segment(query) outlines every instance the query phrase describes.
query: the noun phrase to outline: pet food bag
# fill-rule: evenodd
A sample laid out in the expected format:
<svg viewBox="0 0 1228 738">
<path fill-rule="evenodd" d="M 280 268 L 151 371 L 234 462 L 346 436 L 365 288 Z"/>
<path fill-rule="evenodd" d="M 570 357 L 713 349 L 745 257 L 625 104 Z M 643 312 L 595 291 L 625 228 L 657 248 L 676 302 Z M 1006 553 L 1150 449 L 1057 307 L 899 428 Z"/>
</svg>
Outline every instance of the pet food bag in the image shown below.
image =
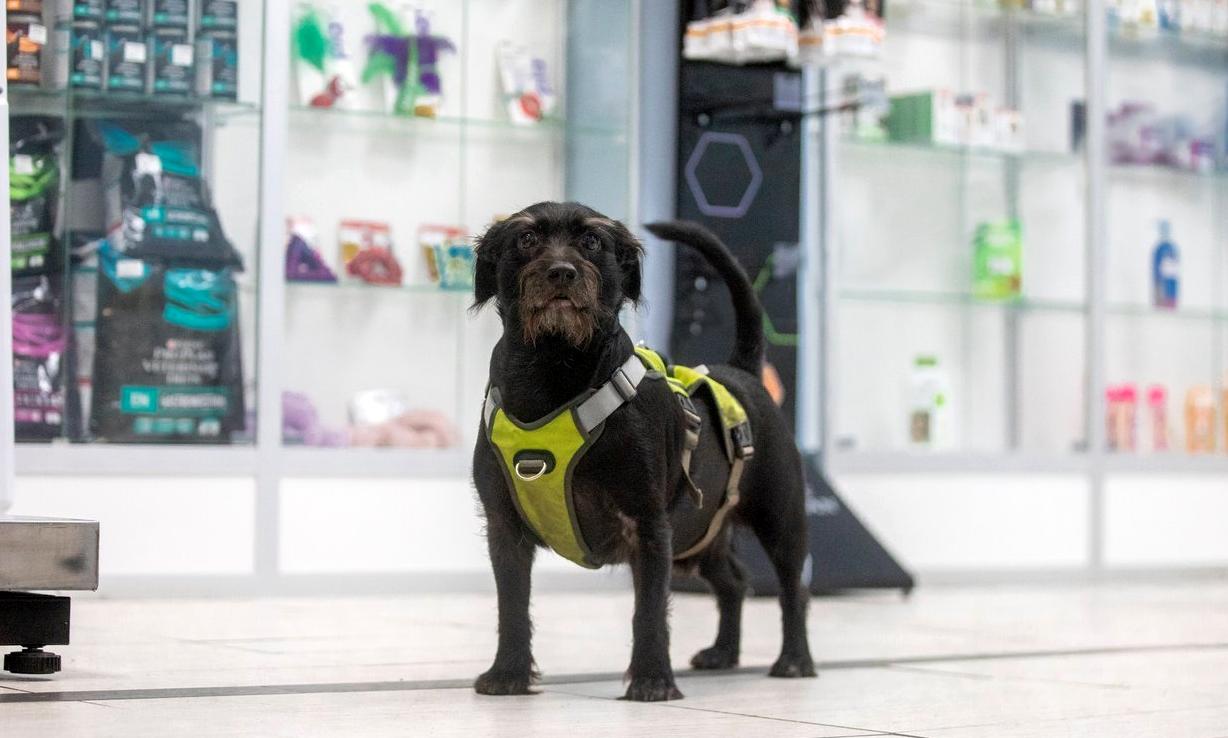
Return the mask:
<svg viewBox="0 0 1228 738">
<path fill-rule="evenodd" d="M 156 259 L 215 268 L 226 267 L 241 268 L 241 258 L 223 232 L 218 217 L 209 200 L 199 167 L 200 129 L 191 123 L 132 123 L 131 127 L 113 122 L 100 122 L 95 128 L 105 151 L 102 166 L 102 177 L 109 242 L 122 255 L 135 259 Z"/>
<path fill-rule="evenodd" d="M 22 441 L 45 441 L 59 436 L 63 430 L 65 401 L 65 360 L 67 341 L 60 300 L 53 286 L 54 281 L 46 276 L 14 278 L 12 298 L 14 409 L 16 438 Z"/>
<path fill-rule="evenodd" d="M 59 146 L 63 138 L 63 124 L 57 119 L 41 116 L 15 116 L 11 121 L 9 167 L 10 171 L 11 267 L 13 276 L 52 273 L 61 263 L 54 235 L 60 180 Z"/>
<path fill-rule="evenodd" d="M 90 430 L 97 439 L 110 442 L 155 443 L 228 443 L 232 434 L 246 428 L 237 294 L 231 269 L 181 268 L 128 257 L 105 242 L 99 252 L 98 295 Z"/>
</svg>

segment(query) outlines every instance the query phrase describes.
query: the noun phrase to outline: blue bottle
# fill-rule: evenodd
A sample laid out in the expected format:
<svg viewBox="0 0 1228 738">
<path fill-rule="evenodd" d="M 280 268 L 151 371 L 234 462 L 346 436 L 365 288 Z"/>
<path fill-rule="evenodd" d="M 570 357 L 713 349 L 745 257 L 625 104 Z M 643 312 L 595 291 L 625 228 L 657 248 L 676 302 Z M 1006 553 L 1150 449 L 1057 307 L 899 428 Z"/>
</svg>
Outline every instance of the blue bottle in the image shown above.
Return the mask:
<svg viewBox="0 0 1228 738">
<path fill-rule="evenodd" d="M 1160 220 L 1159 225 L 1160 239 L 1153 252 L 1152 268 L 1154 305 L 1158 308 L 1173 309 L 1177 307 L 1179 284 L 1179 257 L 1177 247 L 1170 241 L 1170 226 L 1168 220 Z"/>
</svg>

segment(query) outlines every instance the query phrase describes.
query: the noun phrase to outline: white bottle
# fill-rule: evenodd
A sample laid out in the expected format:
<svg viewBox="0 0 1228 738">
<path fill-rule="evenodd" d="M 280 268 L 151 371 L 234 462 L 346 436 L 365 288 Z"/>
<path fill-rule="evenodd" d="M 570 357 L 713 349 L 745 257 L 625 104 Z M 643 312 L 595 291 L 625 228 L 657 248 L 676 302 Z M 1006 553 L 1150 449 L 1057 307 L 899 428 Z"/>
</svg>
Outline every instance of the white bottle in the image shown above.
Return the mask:
<svg viewBox="0 0 1228 738">
<path fill-rule="evenodd" d="M 908 436 L 910 449 L 919 450 L 948 450 L 953 444 L 952 412 L 950 384 L 946 374 L 938 365 L 937 358 L 931 355 L 922 355 L 915 358 L 911 380 Z"/>
</svg>

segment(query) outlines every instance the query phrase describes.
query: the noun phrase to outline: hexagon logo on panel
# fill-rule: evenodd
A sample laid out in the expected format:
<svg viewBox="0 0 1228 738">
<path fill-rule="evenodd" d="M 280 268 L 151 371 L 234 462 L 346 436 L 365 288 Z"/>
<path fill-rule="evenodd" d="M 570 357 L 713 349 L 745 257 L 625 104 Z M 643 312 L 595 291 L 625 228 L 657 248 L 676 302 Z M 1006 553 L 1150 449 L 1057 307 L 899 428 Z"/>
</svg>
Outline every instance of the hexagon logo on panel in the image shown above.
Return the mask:
<svg viewBox="0 0 1228 738">
<path fill-rule="evenodd" d="M 743 135 L 733 133 L 708 131 L 702 134 L 687 162 L 684 173 L 688 186 L 701 212 L 711 217 L 730 218 L 739 218 L 745 215 L 761 187 L 763 175 L 749 143 Z M 698 172 L 705 156 L 718 147 L 733 147 L 741 155 L 737 157 L 746 167 L 740 171 L 729 171 L 727 177 L 736 177 L 744 180 L 743 191 L 736 204 L 712 202 L 699 180 Z"/>
</svg>

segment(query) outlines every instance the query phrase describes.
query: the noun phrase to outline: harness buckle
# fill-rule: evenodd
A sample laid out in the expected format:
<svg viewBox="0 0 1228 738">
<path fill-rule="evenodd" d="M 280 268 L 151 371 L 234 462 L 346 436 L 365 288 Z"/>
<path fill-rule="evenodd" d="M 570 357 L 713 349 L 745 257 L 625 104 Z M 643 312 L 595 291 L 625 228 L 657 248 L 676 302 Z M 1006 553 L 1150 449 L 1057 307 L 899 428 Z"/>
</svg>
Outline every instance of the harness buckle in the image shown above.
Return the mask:
<svg viewBox="0 0 1228 738">
<path fill-rule="evenodd" d="M 628 378 L 622 368 L 618 368 L 611 377 L 610 383 L 622 398 L 624 402 L 628 402 L 636 396 L 638 391 L 634 384 Z"/>
</svg>

